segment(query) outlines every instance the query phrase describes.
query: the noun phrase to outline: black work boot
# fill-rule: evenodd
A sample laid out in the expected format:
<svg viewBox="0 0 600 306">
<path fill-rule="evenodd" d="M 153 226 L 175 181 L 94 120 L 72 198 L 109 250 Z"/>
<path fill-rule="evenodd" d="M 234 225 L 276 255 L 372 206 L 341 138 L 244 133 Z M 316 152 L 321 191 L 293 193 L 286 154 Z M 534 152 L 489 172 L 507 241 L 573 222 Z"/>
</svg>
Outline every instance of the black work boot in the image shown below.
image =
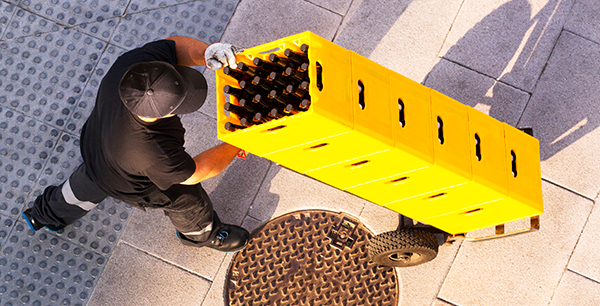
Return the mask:
<svg viewBox="0 0 600 306">
<path fill-rule="evenodd" d="M 34 219 L 31 213 L 33 209 L 29 208 L 22 213 L 22 214 L 25 220 L 29 226 L 33 231 L 36 231 L 44 227 L 46 227 L 48 230 L 56 232 L 64 228 L 66 226 L 57 224 L 55 225 L 47 224 L 43 224 Z"/>
<path fill-rule="evenodd" d="M 177 230 L 177 237 L 183 244 L 189 246 L 202 247 L 204 246 L 212 248 L 222 252 L 235 252 L 244 249 L 248 242 L 250 235 L 248 231 L 241 227 L 235 225 L 225 224 L 221 224 L 220 226 L 212 231 L 208 240 L 204 242 L 197 242 L 191 240 Z"/>
</svg>

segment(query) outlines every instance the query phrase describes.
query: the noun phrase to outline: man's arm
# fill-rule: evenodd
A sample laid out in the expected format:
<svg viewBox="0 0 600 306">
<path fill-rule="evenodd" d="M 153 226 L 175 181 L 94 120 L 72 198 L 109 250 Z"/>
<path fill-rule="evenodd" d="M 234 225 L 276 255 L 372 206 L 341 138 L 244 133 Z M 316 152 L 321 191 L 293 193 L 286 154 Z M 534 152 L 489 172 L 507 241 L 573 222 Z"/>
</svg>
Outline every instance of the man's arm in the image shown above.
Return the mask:
<svg viewBox="0 0 600 306">
<path fill-rule="evenodd" d="M 177 61 L 178 65 L 187 66 L 192 66 L 205 65 L 205 50 L 209 45 L 199 40 L 187 37 L 176 36 L 166 38 L 166 39 L 175 41 L 176 47 L 176 53 Z"/>
<path fill-rule="evenodd" d="M 194 185 L 204 180 L 214 177 L 227 167 L 240 151 L 240 149 L 227 143 L 223 143 L 199 154 L 193 158 L 196 165 L 196 169 L 193 175 L 185 181 L 179 184 L 186 185 Z"/>
</svg>

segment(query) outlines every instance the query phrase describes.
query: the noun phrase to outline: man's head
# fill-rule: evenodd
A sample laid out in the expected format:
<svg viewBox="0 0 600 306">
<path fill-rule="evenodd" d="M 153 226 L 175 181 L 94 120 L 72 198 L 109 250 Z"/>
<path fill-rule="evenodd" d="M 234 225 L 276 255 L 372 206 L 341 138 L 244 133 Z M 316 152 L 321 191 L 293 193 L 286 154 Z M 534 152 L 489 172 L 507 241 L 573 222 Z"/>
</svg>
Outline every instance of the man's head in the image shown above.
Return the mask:
<svg viewBox="0 0 600 306">
<path fill-rule="evenodd" d="M 147 118 L 160 118 L 174 114 L 186 114 L 198 110 L 204 103 L 207 92 L 207 82 L 201 73 L 191 68 L 177 65 L 174 66 L 165 62 L 153 61 L 155 62 L 145 62 L 132 65 L 122 78 L 119 85 L 119 92 L 121 99 L 127 108 L 135 115 Z"/>
</svg>

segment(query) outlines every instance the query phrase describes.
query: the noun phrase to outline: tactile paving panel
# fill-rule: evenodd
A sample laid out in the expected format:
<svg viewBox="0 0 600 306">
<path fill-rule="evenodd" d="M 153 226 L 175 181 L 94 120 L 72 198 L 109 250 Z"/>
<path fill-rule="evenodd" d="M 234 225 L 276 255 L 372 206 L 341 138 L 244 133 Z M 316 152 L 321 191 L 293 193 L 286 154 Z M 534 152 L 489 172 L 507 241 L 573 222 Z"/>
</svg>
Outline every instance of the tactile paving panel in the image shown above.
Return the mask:
<svg viewBox="0 0 600 306">
<path fill-rule="evenodd" d="M 208 43 L 214 43 L 219 41 L 239 1 L 233 0 L 215 0 L 213 1 L 196 1 L 153 10 L 142 11 L 141 13 L 127 14 L 120 23 L 110 42 L 127 49 L 140 46 L 151 41 L 177 35 L 195 38 Z"/>
<path fill-rule="evenodd" d="M 128 14 L 142 11 L 146 10 L 150 10 L 158 8 L 163 7 L 171 6 L 183 3 L 190 2 L 189 0 L 131 0 L 127 10 Z M 208 2 L 208 0 L 199 0 L 204 2 Z"/>
<path fill-rule="evenodd" d="M 105 19 L 123 15 L 130 0 L 104 0 L 100 1 L 96 0 L 22 0 L 19 4 L 19 6 L 31 12 L 58 23 L 64 26 L 71 27 L 79 24 L 97 21 L 103 21 Z"/>
<path fill-rule="evenodd" d="M 61 237 L 69 241 L 101 254 L 106 255 L 110 254 L 114 249 L 132 212 L 133 207 L 112 198 L 107 198 L 93 209 L 86 215 L 73 224 L 58 232 L 50 234 Z M 36 197 L 39 196 L 48 185 L 59 185 L 69 178 L 70 174 L 82 163 L 79 146 L 79 139 L 65 133 L 60 138 L 52 155 L 46 164 L 33 193 L 29 200 L 28 206 L 31 207 Z"/>
<path fill-rule="evenodd" d="M 33 305 L 85 305 L 89 298 L 100 274 L 105 266 L 106 258 L 79 246 L 51 235 L 46 231 L 33 232 L 23 222 L 17 222 L 10 236 L 3 245 L 0 260 L 0 299 L 6 305 L 22 304 Z"/>
<path fill-rule="evenodd" d="M 227 284 L 227 305 L 251 306 L 266 305 L 331 305 L 361 305 L 398 305 L 398 282 L 395 269 L 376 265 L 370 262 L 368 258 L 367 245 L 372 233 L 357 219 L 342 213 L 335 213 L 324 211 L 301 211 L 284 215 L 270 221 L 254 233 L 247 247 L 236 255 L 229 270 Z M 352 244 L 345 240 L 342 247 L 334 247 L 331 243 L 337 243 L 330 238 L 332 230 L 340 227 L 347 219 L 353 223 Z"/>
<path fill-rule="evenodd" d="M 80 135 L 83 125 L 94 108 L 97 92 L 102 79 L 106 73 L 119 56 L 126 52 L 126 50 L 109 44 L 91 75 L 90 79 L 84 90 L 82 95 L 77 103 L 72 115 L 67 124 L 65 131 L 76 135 Z"/>
<path fill-rule="evenodd" d="M 3 2 L 0 1 L 0 37 L 1 39 L 4 35 L 5 31 L 4 31 L 9 22 L 12 18 L 16 11 L 16 7 L 15 5 Z"/>
<path fill-rule="evenodd" d="M 111 18 L 98 22 L 92 22 L 80 24 L 75 27 L 78 31 L 85 33 L 89 35 L 107 42 L 109 41 L 116 29 L 121 20 L 120 16 L 115 18 Z"/>
<path fill-rule="evenodd" d="M 0 167 L 2 171 L 0 175 L 0 213 L 13 217 L 18 216 L 25 205 L 27 198 L 34 188 L 42 170 L 49 158 L 58 140 L 60 133 L 57 129 L 41 123 L 18 112 L 0 106 Z"/>
<path fill-rule="evenodd" d="M 73 30 L 63 30 L 38 36 L 22 37 L 0 43 L 0 104 L 24 113 L 39 120 L 62 129 L 91 74 L 106 47 L 106 43 Z"/>
<path fill-rule="evenodd" d="M 18 8 L 6 29 L 6 33 L 3 37 L 4 40 L 8 40 L 24 36 L 39 35 L 48 32 L 56 32 L 65 28 L 56 23 L 20 8 Z"/>
</svg>

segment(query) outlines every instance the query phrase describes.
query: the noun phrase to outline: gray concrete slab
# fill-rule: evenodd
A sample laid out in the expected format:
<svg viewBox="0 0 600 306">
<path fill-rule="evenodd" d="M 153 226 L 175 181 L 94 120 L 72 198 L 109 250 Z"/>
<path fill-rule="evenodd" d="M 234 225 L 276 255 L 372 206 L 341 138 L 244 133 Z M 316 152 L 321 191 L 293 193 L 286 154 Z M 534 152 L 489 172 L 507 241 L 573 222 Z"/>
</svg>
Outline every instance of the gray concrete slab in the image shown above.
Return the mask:
<svg viewBox="0 0 600 306">
<path fill-rule="evenodd" d="M 424 85 L 434 89 L 462 103 L 470 106 L 503 122 L 516 126 L 529 100 L 530 96 L 529 94 L 520 90 L 497 81 L 491 78 L 444 59 L 441 59 L 428 75 Z"/>
<path fill-rule="evenodd" d="M 348 11 L 353 1 L 354 0 L 307 0 L 307 1 L 334 12 L 340 15 L 345 15 Z"/>
<path fill-rule="evenodd" d="M 368 227 L 374 234 L 378 234 L 389 231 L 396 230 L 400 222 L 401 215 L 396 212 L 389 209 L 365 200 L 365 205 L 361 212 L 358 216 L 362 223 Z"/>
<path fill-rule="evenodd" d="M 103 273 L 87 305 L 92 306 L 99 305 L 163 305 L 167 306 L 178 305 L 198 305 L 208 291 L 210 286 L 209 281 L 149 255 L 126 244 L 120 243 L 115 252 L 107 264 Z"/>
<path fill-rule="evenodd" d="M 215 121 L 217 117 L 216 100 L 217 91 L 216 93 L 216 74 L 214 70 L 210 69 L 205 69 L 203 74 L 207 82 L 208 91 L 207 92 L 207 96 L 205 102 L 205 104 L 201 107 L 199 111 L 208 116 L 215 119 Z"/>
<path fill-rule="evenodd" d="M 340 15 L 327 10 L 306 1 L 284 0 L 257 0 L 240 2 L 230 23 L 222 38 L 222 42 L 228 42 L 246 48 L 252 47 L 308 30 L 329 40 L 333 38 L 342 19 Z"/>
<path fill-rule="evenodd" d="M 463 305 L 548 305 L 565 270 L 569 259 L 592 208 L 592 201 L 550 184 L 543 182 L 544 204 L 544 213 L 541 217 L 541 229 L 535 233 L 476 243 L 464 242 L 442 286 L 439 297 L 454 304 Z"/>
<path fill-rule="evenodd" d="M 217 274 L 211 284 L 209 291 L 206 296 L 202 302 L 201 306 L 221 306 L 226 305 L 226 293 L 227 295 L 226 284 L 230 265 L 236 253 L 228 253 L 225 257 L 220 266 Z"/>
<path fill-rule="evenodd" d="M 411 4 L 412 0 L 393 1 L 394 0 L 363 0 L 358 7 L 353 7 L 351 17 L 344 21 L 344 25 L 337 35 L 334 42 L 339 45 L 345 48 L 353 51 L 366 57 L 369 57 L 375 48 L 392 27 L 407 8 Z"/>
<path fill-rule="evenodd" d="M 439 52 L 463 1 L 459 0 L 423 0 L 411 2 L 406 9 L 383 36 L 374 48 L 369 58 L 385 67 L 402 74 L 418 82 L 422 82 L 434 66 L 437 60 Z"/>
<path fill-rule="evenodd" d="M 570 271 L 566 271 L 558 287 L 550 304 L 552 306 L 564 306 L 571 305 L 592 306 L 600 304 L 600 283 L 591 280 Z"/>
<path fill-rule="evenodd" d="M 262 185 L 248 213 L 249 216 L 261 221 L 265 221 L 292 211 L 310 209 L 324 209 L 339 212 L 346 212 L 354 216 L 358 216 L 367 202 L 355 196 L 329 186 L 310 178 L 277 166 L 273 166 L 268 172 Z"/>
<path fill-rule="evenodd" d="M 169 219 L 162 210 L 147 210 L 146 212 L 136 209 L 133 214 L 122 236 L 121 240 L 162 260 L 194 272 L 209 280 L 213 280 L 225 255 L 225 254 L 209 248 L 198 248 L 185 246 L 179 242 L 176 236 L 176 231 Z"/>
<path fill-rule="evenodd" d="M 587 277 L 600 283 L 600 255 L 597 251 L 598 247 L 598 241 L 600 241 L 600 206 L 597 201 L 591 214 L 574 251 L 568 266 L 569 269 Z"/>
<path fill-rule="evenodd" d="M 600 7 L 597 1 L 591 0 L 576 0 L 569 17 L 564 27 L 566 30 L 570 31 L 594 41 L 600 44 L 600 19 L 597 17 L 600 16 Z"/>
<path fill-rule="evenodd" d="M 400 290 L 402 306 L 421 305 L 447 305 L 445 304 L 435 304 L 440 301 L 437 297 L 448 272 L 452 266 L 462 242 L 457 242 L 450 246 L 440 246 L 438 255 L 434 260 L 418 266 L 398 269 L 401 286 Z"/>
<path fill-rule="evenodd" d="M 600 77 L 597 72 L 600 68 L 600 45 L 570 33 L 563 32 L 531 99 L 524 113 L 519 125 L 533 127 L 535 136 L 540 140 L 540 148 L 542 163 L 542 175 L 557 183 L 579 192 L 594 200 L 600 188 L 600 176 L 599 167 L 595 166 L 600 158 L 600 129 L 600 116 L 597 111 L 600 106 Z"/>
<path fill-rule="evenodd" d="M 466 0 L 452 27 L 440 55 L 475 70 L 529 92 L 532 91 L 544 67 L 569 13 L 574 0 L 561 1 L 557 0 Z"/>
</svg>

